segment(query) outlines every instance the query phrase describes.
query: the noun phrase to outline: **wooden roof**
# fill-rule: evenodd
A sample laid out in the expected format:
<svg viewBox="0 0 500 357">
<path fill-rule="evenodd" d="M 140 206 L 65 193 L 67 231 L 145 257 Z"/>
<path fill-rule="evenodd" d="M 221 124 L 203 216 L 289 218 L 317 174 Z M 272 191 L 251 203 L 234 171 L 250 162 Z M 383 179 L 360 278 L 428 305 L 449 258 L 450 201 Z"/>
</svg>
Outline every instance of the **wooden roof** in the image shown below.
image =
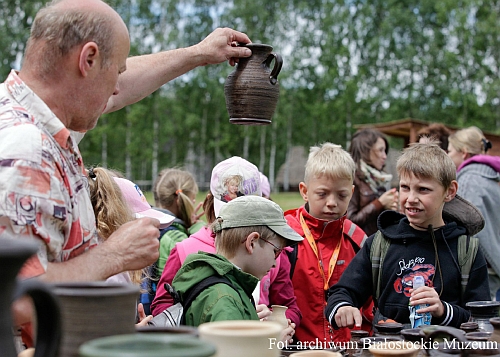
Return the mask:
<svg viewBox="0 0 500 357">
<path fill-rule="evenodd" d="M 389 136 L 403 138 L 406 146 L 411 143 L 418 141 L 418 137 L 417 132 L 424 127 L 425 127 L 432 123 L 426 121 L 409 118 L 382 123 L 374 123 L 353 125 L 357 129 L 371 128 L 376 129 Z M 491 155 L 500 156 L 500 135 L 482 131 L 485 136 L 492 144 L 492 149 L 487 152 Z M 444 124 L 445 126 L 453 132 L 463 128 Z"/>
</svg>

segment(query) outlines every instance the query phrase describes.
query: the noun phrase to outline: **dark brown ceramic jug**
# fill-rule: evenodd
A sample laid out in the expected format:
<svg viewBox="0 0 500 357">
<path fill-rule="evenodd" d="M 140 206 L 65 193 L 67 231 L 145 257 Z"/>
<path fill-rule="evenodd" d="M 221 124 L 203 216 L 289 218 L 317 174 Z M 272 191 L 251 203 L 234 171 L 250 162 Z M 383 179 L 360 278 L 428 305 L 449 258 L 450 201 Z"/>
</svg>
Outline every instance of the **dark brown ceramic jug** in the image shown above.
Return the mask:
<svg viewBox="0 0 500 357">
<path fill-rule="evenodd" d="M 270 124 L 271 120 L 276 108 L 279 96 L 279 85 L 277 77 L 281 70 L 283 62 L 282 57 L 278 54 L 272 52 L 273 47 L 265 44 L 252 44 L 240 45 L 251 49 L 252 55 L 247 58 L 240 58 L 236 68 L 228 77 L 225 84 L 225 92 L 226 104 L 231 123 L 243 125 L 261 125 Z M 274 59 L 274 65 L 271 70 L 270 66 Z"/>
<path fill-rule="evenodd" d="M 77 282 L 73 283 L 59 283 L 54 285 L 54 292 L 60 301 L 63 331 L 60 357 L 78 357 L 78 351 L 81 345 L 88 341 L 102 337 L 134 333 L 135 327 L 136 300 L 139 295 L 139 287 L 132 285 L 109 284 L 105 282 Z"/>
<path fill-rule="evenodd" d="M 17 356 L 12 328 L 11 305 L 13 298 L 18 298 L 24 295 L 31 296 L 36 310 L 37 325 L 35 357 L 55 357 L 58 353 L 61 336 L 60 312 L 56 298 L 51 292 L 49 287 L 36 279 L 21 281 L 16 281 L 16 277 L 25 261 L 38 251 L 38 245 L 34 242 L 17 239 L 10 239 L 0 238 L 0 349 L 0 357 L 13 357 Z"/>
</svg>

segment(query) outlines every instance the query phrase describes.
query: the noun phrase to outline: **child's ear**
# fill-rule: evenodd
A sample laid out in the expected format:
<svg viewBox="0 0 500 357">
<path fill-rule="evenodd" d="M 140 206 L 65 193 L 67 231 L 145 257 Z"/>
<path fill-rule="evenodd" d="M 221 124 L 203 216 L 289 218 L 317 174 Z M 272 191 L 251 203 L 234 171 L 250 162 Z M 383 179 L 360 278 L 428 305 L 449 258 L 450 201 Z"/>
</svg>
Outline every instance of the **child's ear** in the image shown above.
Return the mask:
<svg viewBox="0 0 500 357">
<path fill-rule="evenodd" d="M 304 200 L 304 201 L 308 202 L 308 198 L 307 193 L 308 192 L 306 184 L 304 182 L 300 182 L 299 185 L 299 191 L 301 195 Z"/>
<path fill-rule="evenodd" d="M 451 201 L 456 195 L 457 194 L 458 186 L 458 182 L 455 180 L 454 179 L 451 183 L 451 184 L 446 193 L 445 200 L 443 201 L 447 202 Z"/>
<path fill-rule="evenodd" d="M 246 238 L 245 243 L 245 247 L 247 251 L 249 254 L 253 254 L 254 248 L 255 250 L 255 245 L 258 244 L 258 239 L 260 238 L 260 234 L 256 232 L 251 232 Z"/>
</svg>

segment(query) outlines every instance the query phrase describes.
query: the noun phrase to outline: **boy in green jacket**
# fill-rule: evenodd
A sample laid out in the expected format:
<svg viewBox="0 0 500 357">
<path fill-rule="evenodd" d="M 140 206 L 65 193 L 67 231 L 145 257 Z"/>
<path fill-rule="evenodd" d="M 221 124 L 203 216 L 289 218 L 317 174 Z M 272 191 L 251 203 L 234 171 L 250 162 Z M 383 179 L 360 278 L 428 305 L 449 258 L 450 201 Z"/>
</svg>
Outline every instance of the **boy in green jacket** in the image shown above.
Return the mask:
<svg viewBox="0 0 500 357">
<path fill-rule="evenodd" d="M 191 305 L 185 312 L 185 321 L 187 325 L 197 326 L 206 322 L 229 320 L 259 320 L 252 298 L 252 293 L 260 279 L 275 265 L 276 259 L 286 246 L 299 242 L 304 239 L 287 225 L 283 212 L 279 205 L 262 197 L 254 196 L 243 196 L 232 200 L 222 207 L 218 217 L 211 227 L 216 236 L 215 242 L 217 254 L 201 252 L 189 255 L 175 277 L 172 284 L 182 299 L 186 292 L 208 277 L 215 275 L 221 276 L 227 279 L 231 285 L 220 283 L 207 287 L 194 299 Z M 290 325 L 288 334 L 290 339 L 295 329 Z"/>
</svg>

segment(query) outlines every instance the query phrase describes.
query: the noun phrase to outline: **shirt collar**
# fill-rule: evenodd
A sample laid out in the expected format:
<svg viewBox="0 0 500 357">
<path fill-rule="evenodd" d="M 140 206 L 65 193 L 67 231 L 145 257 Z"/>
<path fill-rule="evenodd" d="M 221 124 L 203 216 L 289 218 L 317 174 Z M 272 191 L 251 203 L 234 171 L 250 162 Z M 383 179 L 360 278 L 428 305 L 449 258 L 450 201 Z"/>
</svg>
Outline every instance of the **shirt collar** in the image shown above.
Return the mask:
<svg viewBox="0 0 500 357">
<path fill-rule="evenodd" d="M 6 80 L 5 83 L 7 89 L 13 98 L 25 109 L 30 113 L 33 119 L 43 125 L 46 130 L 50 133 L 62 148 L 67 149 L 72 146 L 70 132 L 50 109 L 43 100 L 32 91 L 19 77 L 17 71 L 12 70 Z"/>
</svg>

